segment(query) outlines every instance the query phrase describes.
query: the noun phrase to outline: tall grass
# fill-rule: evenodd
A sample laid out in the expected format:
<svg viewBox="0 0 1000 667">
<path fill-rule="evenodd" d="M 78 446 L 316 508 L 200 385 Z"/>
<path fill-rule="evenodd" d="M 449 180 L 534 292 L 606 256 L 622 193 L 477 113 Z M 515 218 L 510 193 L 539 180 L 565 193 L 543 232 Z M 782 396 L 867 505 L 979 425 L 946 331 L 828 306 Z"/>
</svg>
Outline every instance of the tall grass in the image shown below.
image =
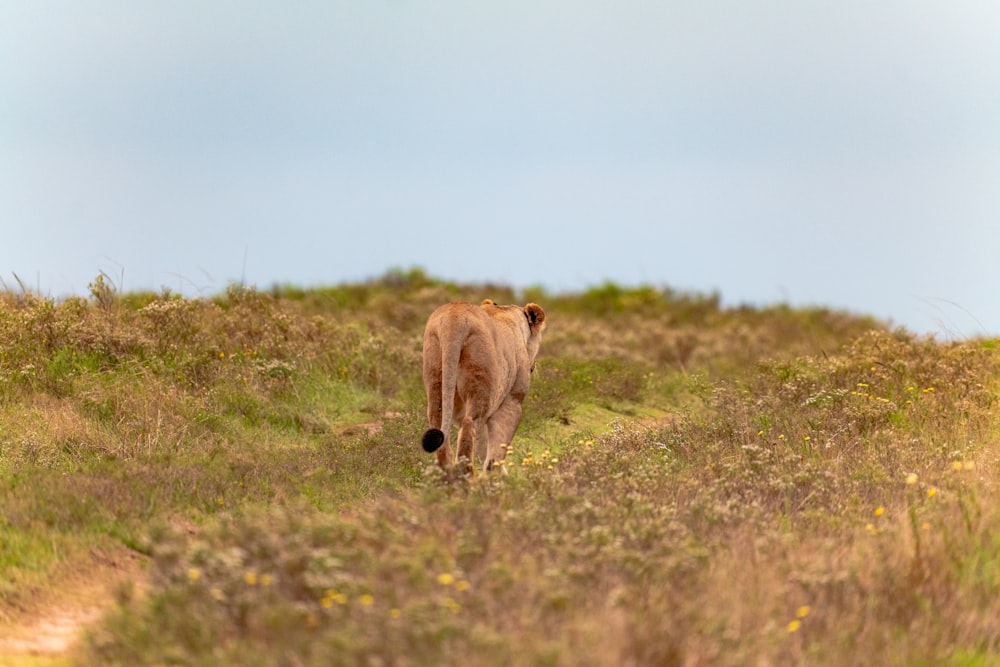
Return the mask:
<svg viewBox="0 0 1000 667">
<path fill-rule="evenodd" d="M 512 474 L 443 485 L 431 468 L 414 487 L 333 514 L 286 507 L 216 522 L 196 536 L 169 530 L 152 535 L 156 602 L 123 606 L 90 645 L 93 664 L 146 660 L 183 663 L 294 664 L 724 664 L 980 664 L 1000 650 L 998 611 L 1000 512 L 995 511 L 995 355 L 976 343 L 942 345 L 901 334 L 871 333 L 834 355 L 763 364 L 742 380 L 719 379 L 700 413 L 650 425 L 618 420 L 605 435 L 564 442 L 559 452 L 521 445 L 507 462 Z"/>
<path fill-rule="evenodd" d="M 1000 649 L 997 484 L 997 358 L 991 341 L 946 343 L 886 329 L 870 319 L 822 310 L 721 308 L 718 298 L 606 285 L 580 295 L 517 294 L 504 287 L 447 285 L 412 270 L 360 285 L 315 289 L 232 290 L 213 300 L 187 300 L 168 294 L 119 295 L 97 284 L 90 298 L 56 303 L 21 293 L 0 299 L 0 534 L 0 607 L 9 616 L 26 591 L 51 586 L 94 545 L 124 544 L 149 557 L 146 594 L 121 597 L 74 657 L 81 664 L 443 664 L 502 665 L 986 664 Z M 506 475 L 444 476 L 415 444 L 424 426 L 419 356 L 422 321 L 440 300 L 486 298 L 544 304 L 551 321 Z"/>
<path fill-rule="evenodd" d="M 412 422 L 410 409 L 420 385 L 408 370 L 419 360 L 418 342 L 359 322 L 303 314 L 271 296 L 251 290 L 232 289 L 216 300 L 189 300 L 169 294 L 118 295 L 102 280 L 95 282 L 91 299 L 73 298 L 59 303 L 24 292 L 0 294 L 0 519 L 5 538 L 0 546 L 0 620 L 47 583 L 49 576 L 104 541 L 138 547 L 148 522 L 165 517 L 204 517 L 278 499 L 306 497 L 320 507 L 402 483 L 417 474 L 418 454 L 402 443 L 390 451 L 377 475 L 328 484 L 328 477 L 368 463 L 366 448 L 343 433 L 360 422 Z"/>
</svg>

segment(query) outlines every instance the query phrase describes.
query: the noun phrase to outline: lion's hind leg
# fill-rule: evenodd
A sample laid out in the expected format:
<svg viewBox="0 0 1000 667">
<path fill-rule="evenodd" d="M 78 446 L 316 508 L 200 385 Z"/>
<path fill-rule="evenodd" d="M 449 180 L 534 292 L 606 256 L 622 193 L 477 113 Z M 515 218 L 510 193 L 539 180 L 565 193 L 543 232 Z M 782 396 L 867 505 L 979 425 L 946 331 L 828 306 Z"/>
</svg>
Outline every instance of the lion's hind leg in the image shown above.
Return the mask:
<svg viewBox="0 0 1000 667">
<path fill-rule="evenodd" d="M 463 418 L 459 432 L 457 457 L 460 461 L 464 457 L 474 470 L 477 458 L 481 461 L 485 460 L 488 453 L 489 429 L 485 415 L 472 414 L 473 409 Z"/>
<path fill-rule="evenodd" d="M 458 434 L 457 457 L 459 461 L 464 458 L 470 465 L 473 463 L 474 457 L 476 434 L 475 421 L 468 414 L 462 421 Z"/>
<path fill-rule="evenodd" d="M 484 470 L 490 470 L 498 464 L 502 463 L 512 443 L 513 438 L 520 421 L 522 412 L 521 402 L 509 396 L 490 418 L 488 424 L 489 438 L 486 455 L 483 461 Z"/>
</svg>

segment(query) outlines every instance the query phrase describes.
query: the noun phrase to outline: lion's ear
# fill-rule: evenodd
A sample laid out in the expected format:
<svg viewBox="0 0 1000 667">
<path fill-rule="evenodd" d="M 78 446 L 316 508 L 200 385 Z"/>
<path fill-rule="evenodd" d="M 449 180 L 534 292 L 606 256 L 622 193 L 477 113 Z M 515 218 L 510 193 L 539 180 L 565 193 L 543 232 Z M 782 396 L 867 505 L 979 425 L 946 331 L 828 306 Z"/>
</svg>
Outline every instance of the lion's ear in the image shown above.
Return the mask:
<svg viewBox="0 0 1000 667">
<path fill-rule="evenodd" d="M 530 324 L 535 325 L 544 322 L 545 318 L 545 314 L 542 308 L 538 304 L 530 303 L 525 306 L 524 311 Z"/>
<path fill-rule="evenodd" d="M 491 299 L 486 298 L 482 301 L 480 305 L 483 306 L 491 305 L 496 306 L 495 302 Z"/>
</svg>

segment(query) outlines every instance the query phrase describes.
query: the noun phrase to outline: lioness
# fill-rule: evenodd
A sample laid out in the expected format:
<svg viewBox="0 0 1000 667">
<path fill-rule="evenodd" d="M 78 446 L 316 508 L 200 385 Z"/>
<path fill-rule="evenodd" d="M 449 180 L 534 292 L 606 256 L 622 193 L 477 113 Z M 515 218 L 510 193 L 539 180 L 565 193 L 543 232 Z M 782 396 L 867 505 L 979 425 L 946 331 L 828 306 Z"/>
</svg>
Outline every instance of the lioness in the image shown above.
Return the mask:
<svg viewBox="0 0 1000 667">
<path fill-rule="evenodd" d="M 423 340 L 423 376 L 428 402 L 427 414 L 430 427 L 423 435 L 422 444 L 426 452 L 437 452 L 439 465 L 444 468 L 453 464 L 449 443 L 452 424 L 459 423 L 457 458 L 466 457 L 472 466 L 477 456 L 485 471 L 502 460 L 518 426 L 545 324 L 545 313 L 538 304 L 500 306 L 487 299 L 479 305 L 463 302 L 445 304 L 434 311 L 428 319 Z"/>
</svg>

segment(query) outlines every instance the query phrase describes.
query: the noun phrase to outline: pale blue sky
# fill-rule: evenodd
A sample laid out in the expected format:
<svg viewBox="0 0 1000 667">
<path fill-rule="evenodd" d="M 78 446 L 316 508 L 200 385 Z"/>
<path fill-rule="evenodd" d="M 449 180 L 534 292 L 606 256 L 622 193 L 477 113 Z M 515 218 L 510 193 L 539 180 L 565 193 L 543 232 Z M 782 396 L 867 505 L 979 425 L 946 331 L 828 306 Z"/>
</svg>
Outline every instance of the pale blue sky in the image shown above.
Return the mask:
<svg viewBox="0 0 1000 667">
<path fill-rule="evenodd" d="M 241 278 L 252 284 L 325 285 L 376 277 L 391 267 L 421 266 L 436 277 L 575 291 L 609 280 L 720 292 L 725 302 L 814 304 L 855 310 L 948 338 L 1000 332 L 1000 4 L 972 0 L 704 1 L 417 1 L 293 2 L 106 0 L 0 2 L 0 278 L 14 286 L 14 274 L 49 295 L 83 294 L 101 270 L 127 290 L 166 287 L 189 294 L 214 294 Z"/>
</svg>

